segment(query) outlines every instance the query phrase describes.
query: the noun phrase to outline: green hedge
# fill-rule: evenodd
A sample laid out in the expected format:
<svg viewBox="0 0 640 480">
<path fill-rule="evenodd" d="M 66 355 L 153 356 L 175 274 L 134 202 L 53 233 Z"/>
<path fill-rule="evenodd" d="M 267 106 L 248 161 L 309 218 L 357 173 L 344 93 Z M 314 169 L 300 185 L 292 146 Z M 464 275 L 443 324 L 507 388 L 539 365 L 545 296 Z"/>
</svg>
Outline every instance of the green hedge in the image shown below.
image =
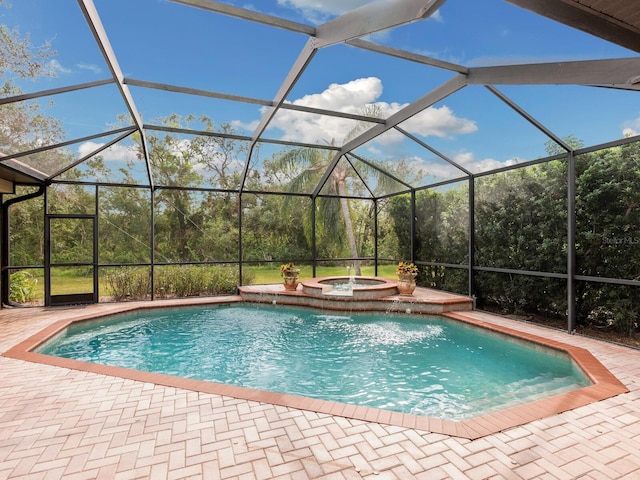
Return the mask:
<svg viewBox="0 0 640 480">
<path fill-rule="evenodd" d="M 234 294 L 237 289 L 238 281 L 237 268 L 229 266 L 165 266 L 155 268 L 155 296 L 161 298 Z M 148 268 L 128 267 L 111 270 L 105 276 L 109 293 L 118 301 L 130 299 L 143 299 L 149 297 L 151 289 L 151 280 Z M 250 283 L 249 274 L 245 274 L 243 283 Z"/>
</svg>

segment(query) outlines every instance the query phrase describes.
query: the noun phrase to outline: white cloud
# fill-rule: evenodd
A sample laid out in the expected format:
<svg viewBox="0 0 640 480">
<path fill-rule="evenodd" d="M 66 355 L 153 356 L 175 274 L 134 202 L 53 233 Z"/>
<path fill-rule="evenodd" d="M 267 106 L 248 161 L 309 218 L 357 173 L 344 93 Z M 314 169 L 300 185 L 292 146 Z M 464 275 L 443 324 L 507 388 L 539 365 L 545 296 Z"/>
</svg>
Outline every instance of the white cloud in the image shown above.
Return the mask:
<svg viewBox="0 0 640 480">
<path fill-rule="evenodd" d="M 321 23 L 327 20 L 327 16 L 335 16 L 340 15 L 346 12 L 360 7 L 371 1 L 369 0 L 278 0 L 278 4 L 284 7 L 291 8 L 298 10 L 302 13 L 304 17 L 316 23 Z"/>
<path fill-rule="evenodd" d="M 624 122 L 623 127 L 623 132 L 624 137 L 634 136 L 640 134 L 640 117 L 635 118 L 635 119 Z"/>
<path fill-rule="evenodd" d="M 65 67 L 57 60 L 56 59 L 52 59 L 49 63 L 50 68 L 57 74 L 58 73 L 63 74 L 67 74 L 72 73 L 72 70 Z"/>
<path fill-rule="evenodd" d="M 413 156 L 404 160 L 413 172 L 421 170 L 425 172 L 436 181 L 451 179 L 465 176 L 464 172 L 442 159 L 434 162 L 419 156 Z M 458 165 L 473 173 L 479 173 L 520 163 L 520 159 L 510 159 L 503 162 L 490 158 L 477 158 L 472 152 L 461 152 L 451 157 L 451 160 Z"/>
<path fill-rule="evenodd" d="M 305 19 L 315 24 L 322 24 L 329 20 L 331 17 L 338 16 L 373 2 L 370 0 L 278 0 L 278 4 L 283 7 L 298 10 Z M 438 10 L 430 17 L 437 21 L 442 22 L 442 17 Z"/>
<path fill-rule="evenodd" d="M 412 133 L 426 137 L 429 136 L 436 136 L 442 138 L 447 138 L 454 134 L 467 134 L 477 131 L 477 125 L 473 121 L 455 116 L 452 110 L 445 105 L 438 107 L 429 107 L 418 114 L 403 122 L 402 127 Z"/>
<path fill-rule="evenodd" d="M 337 117 L 318 115 L 291 110 L 281 109 L 271 122 L 270 127 L 275 127 L 283 131 L 282 140 L 295 140 L 305 143 L 331 142 L 334 138 L 338 143 L 342 142 L 355 125 L 355 121 Z M 382 94 L 382 83 L 378 78 L 370 77 L 354 80 L 345 84 L 331 84 L 327 89 L 320 93 L 307 95 L 293 102 L 293 104 L 355 114 L 360 113 L 365 106 L 371 103 Z"/>
<path fill-rule="evenodd" d="M 387 118 L 407 106 L 407 104 L 380 102 L 375 101 L 382 95 L 383 87 L 381 80 L 375 77 L 355 79 L 345 84 L 332 84 L 321 93 L 307 95 L 293 102 L 294 104 L 354 114 L 360 114 L 368 104 L 380 108 L 381 118 Z M 295 140 L 307 143 L 330 142 L 335 139 L 337 144 L 341 144 L 357 123 L 352 120 L 299 112 L 290 110 L 280 110 L 269 126 L 283 130 L 282 140 Z M 429 107 L 401 124 L 402 128 L 414 134 L 425 137 L 432 136 L 449 139 L 452 135 L 472 133 L 477 130 L 476 122 L 456 116 L 450 108 L 445 105 L 440 107 Z M 404 137 L 396 131 L 390 131 L 375 140 L 382 145 L 389 145 L 401 141 Z"/>
<path fill-rule="evenodd" d="M 231 125 L 236 129 L 242 129 L 248 131 L 252 133 L 257 127 L 259 124 L 259 120 L 255 120 L 251 122 L 244 122 L 237 120 L 233 120 L 232 122 L 231 120 Z"/>
<path fill-rule="evenodd" d="M 478 173 L 513 165 L 521 162 L 518 158 L 510 159 L 502 162 L 491 158 L 477 158 L 472 152 L 460 152 L 454 156 L 451 160 L 457 164 L 474 173 Z"/>
<path fill-rule="evenodd" d="M 370 77 L 353 80 L 345 84 L 331 84 L 326 90 L 319 94 L 306 95 L 300 99 L 295 101 L 294 104 L 330 109 L 340 109 L 340 111 L 351 111 L 354 113 L 362 106 L 375 100 L 382 94 L 383 89 L 381 80 L 375 77 Z"/>
<path fill-rule="evenodd" d="M 430 19 L 432 19 L 440 23 L 444 23 L 444 19 L 439 9 L 437 11 L 432 14 L 429 18 Z"/>
<path fill-rule="evenodd" d="M 134 147 L 115 144 L 99 153 L 105 161 L 122 161 L 137 160 L 137 149 Z M 105 145 L 104 143 L 97 143 L 89 141 L 81 144 L 78 148 L 79 157 L 83 157 L 90 154 Z"/>
<path fill-rule="evenodd" d="M 99 74 L 102 70 L 98 65 L 82 63 L 79 63 L 75 65 L 80 69 L 85 70 L 87 70 L 95 74 Z"/>
</svg>

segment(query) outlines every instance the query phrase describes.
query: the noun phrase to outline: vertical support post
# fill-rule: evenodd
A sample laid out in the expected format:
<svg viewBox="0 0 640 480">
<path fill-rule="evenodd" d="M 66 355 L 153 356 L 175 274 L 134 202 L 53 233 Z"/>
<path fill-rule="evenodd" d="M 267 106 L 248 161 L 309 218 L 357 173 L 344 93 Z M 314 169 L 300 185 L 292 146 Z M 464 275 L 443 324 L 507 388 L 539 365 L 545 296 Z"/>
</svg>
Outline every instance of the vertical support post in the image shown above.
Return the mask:
<svg viewBox="0 0 640 480">
<path fill-rule="evenodd" d="M 44 286 L 45 306 L 51 306 L 51 281 L 50 277 L 51 273 L 51 236 L 50 219 L 48 213 L 48 203 L 49 189 L 45 188 L 44 205 L 44 243 Z"/>
<path fill-rule="evenodd" d="M 411 189 L 410 206 L 411 217 L 410 228 L 410 236 L 411 240 L 410 249 L 411 249 L 410 256 L 410 260 L 413 264 L 415 262 L 415 258 L 416 250 L 415 246 L 416 244 L 415 237 L 417 229 L 416 228 L 417 217 L 416 214 L 416 194 L 415 189 Z"/>
<path fill-rule="evenodd" d="M 374 276 L 378 276 L 378 240 L 379 236 L 378 227 L 378 199 L 374 197 L 373 202 L 374 228 Z"/>
<path fill-rule="evenodd" d="M 317 254 L 316 231 L 316 203 L 317 197 L 312 195 L 311 200 L 311 205 L 312 213 L 311 211 L 312 225 L 312 254 L 313 258 L 312 265 L 312 277 L 316 278 L 317 260 Z"/>
<path fill-rule="evenodd" d="M 238 282 L 242 287 L 243 269 L 243 246 L 242 242 L 243 234 L 243 208 L 242 199 L 243 195 L 241 191 L 238 194 L 238 259 L 238 271 L 239 277 Z"/>
<path fill-rule="evenodd" d="M 475 176 L 469 176 L 469 196 L 468 201 L 469 205 L 468 212 L 469 217 L 468 221 L 468 295 L 471 297 L 475 297 L 476 290 L 475 281 L 475 273 L 474 269 L 475 263 L 475 188 Z"/>
<path fill-rule="evenodd" d="M 575 156 L 573 151 L 568 152 L 568 170 L 567 205 L 567 329 L 568 333 L 574 333 L 576 328 L 576 283 L 575 279 L 576 271 L 576 168 Z"/>
<path fill-rule="evenodd" d="M 155 189 L 152 185 L 150 188 L 150 223 L 151 221 L 150 230 L 150 237 L 149 241 L 150 249 L 150 286 L 151 290 L 150 295 L 151 300 L 155 300 Z"/>
<path fill-rule="evenodd" d="M 95 184 L 94 194 L 95 210 L 93 220 L 93 289 L 94 293 L 93 297 L 94 303 L 99 303 L 99 270 L 98 266 L 99 262 L 99 185 Z"/>
<path fill-rule="evenodd" d="M 4 308 L 4 305 L 9 303 L 9 272 L 8 268 L 9 264 L 8 260 L 9 252 L 9 231 L 8 212 L 4 207 L 4 195 L 0 195 L 0 205 L 3 205 L 0 209 L 0 289 L 1 295 L 0 308 Z"/>
<path fill-rule="evenodd" d="M 8 235 L 5 235 L 6 227 L 5 229 L 4 214 L 4 210 L 1 206 L 4 200 L 4 195 L 0 193 L 0 309 L 4 308 L 5 300 L 4 302 L 5 294 L 5 269 L 8 263 L 5 259 L 7 251 L 6 246 L 8 239 Z"/>
</svg>

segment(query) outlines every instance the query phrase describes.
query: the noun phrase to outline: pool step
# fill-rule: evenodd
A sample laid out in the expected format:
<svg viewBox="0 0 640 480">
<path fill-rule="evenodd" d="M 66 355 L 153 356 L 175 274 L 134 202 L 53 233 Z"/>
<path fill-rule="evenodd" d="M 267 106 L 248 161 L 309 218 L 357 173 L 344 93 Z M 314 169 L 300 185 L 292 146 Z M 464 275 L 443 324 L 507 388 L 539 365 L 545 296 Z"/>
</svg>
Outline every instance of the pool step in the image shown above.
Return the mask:
<svg viewBox="0 0 640 480">
<path fill-rule="evenodd" d="M 510 383 L 501 388 L 501 392 L 489 398 L 482 398 L 468 403 L 471 412 L 480 412 L 473 415 L 483 414 L 521 404 L 524 402 L 529 402 L 561 394 L 575 389 L 582 388 L 584 385 L 576 383 L 570 383 L 569 377 L 558 377 L 550 379 L 540 376 Z"/>
</svg>

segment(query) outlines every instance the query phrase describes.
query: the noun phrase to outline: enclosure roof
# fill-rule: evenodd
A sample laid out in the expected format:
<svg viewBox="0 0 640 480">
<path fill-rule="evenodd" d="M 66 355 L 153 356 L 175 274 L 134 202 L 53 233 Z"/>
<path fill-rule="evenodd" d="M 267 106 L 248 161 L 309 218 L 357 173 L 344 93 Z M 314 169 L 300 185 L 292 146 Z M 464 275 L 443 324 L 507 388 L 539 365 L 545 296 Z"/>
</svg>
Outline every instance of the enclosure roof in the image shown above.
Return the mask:
<svg viewBox="0 0 640 480">
<path fill-rule="evenodd" d="M 635 2 L 630 2 L 626 0 L 563 0 L 559 1 L 553 0 L 509 0 L 513 4 L 528 9 L 571 27 L 584 31 L 637 52 L 640 51 L 640 6 Z"/>
<path fill-rule="evenodd" d="M 3 13 L 3 22 L 28 34 L 35 45 L 49 41 L 57 54 L 48 61 L 56 76 L 27 80 L 2 72 L 18 88 L 0 97 L 4 132 L 18 131 L 16 110 L 34 108 L 57 120 L 46 136 L 38 130 L 7 136 L 0 146 L 0 177 L 13 182 L 38 184 L 60 181 L 137 185 L 151 187 L 176 186 L 238 191 L 292 191 L 292 183 L 282 180 L 296 168 L 285 161 L 286 152 L 306 151 L 319 172 L 313 184 L 301 186 L 293 192 L 312 196 L 329 194 L 328 183 L 337 169 L 347 172 L 347 196 L 379 197 L 426 186 L 445 184 L 575 149 L 577 145 L 601 144 L 636 135 L 640 125 L 635 94 L 640 84 L 640 3 L 623 0 L 382 0 L 328 0 L 320 6 L 306 0 L 265 0 L 241 9 L 232 1 L 187 0 L 127 2 L 123 0 L 35 0 L 19 3 Z M 169 174 L 159 165 L 159 144 L 175 157 L 191 163 L 192 176 Z"/>
</svg>

